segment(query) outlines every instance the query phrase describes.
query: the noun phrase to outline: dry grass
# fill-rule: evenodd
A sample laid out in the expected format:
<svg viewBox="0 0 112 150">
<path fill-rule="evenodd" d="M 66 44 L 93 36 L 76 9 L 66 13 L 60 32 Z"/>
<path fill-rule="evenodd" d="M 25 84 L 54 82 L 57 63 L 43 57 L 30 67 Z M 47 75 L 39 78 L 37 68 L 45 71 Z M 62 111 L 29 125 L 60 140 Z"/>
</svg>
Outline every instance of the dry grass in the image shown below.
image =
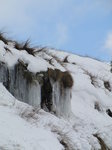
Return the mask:
<svg viewBox="0 0 112 150">
<path fill-rule="evenodd" d="M 30 44 L 30 40 L 28 40 L 30 39 L 26 40 L 26 42 L 22 43 L 15 42 L 15 48 L 19 50 L 25 50 L 29 53 L 28 54 L 34 55 L 32 56 L 35 56 L 35 48 L 31 47 Z"/>
<path fill-rule="evenodd" d="M 47 51 L 48 47 L 41 47 L 37 46 L 37 51 L 36 49 L 35 53 L 46 52 L 46 49 Z"/>
<path fill-rule="evenodd" d="M 64 63 L 68 63 L 68 56 L 66 56 L 63 61 Z"/>
<path fill-rule="evenodd" d="M 94 105 L 94 108 L 99 111 L 101 111 L 101 109 L 99 103 L 96 101 Z"/>
<path fill-rule="evenodd" d="M 8 44 L 9 41 L 4 34 L 5 34 L 5 33 L 1 31 L 0 34 L 0 40 L 4 42 L 6 44 Z"/>
<path fill-rule="evenodd" d="M 64 150 L 69 150 L 69 148 L 66 142 L 62 139 L 60 142 L 62 144 L 64 148 Z"/>
<path fill-rule="evenodd" d="M 50 65 L 54 66 L 53 62 L 53 58 L 50 59 L 44 58 Z"/>
<path fill-rule="evenodd" d="M 110 150 L 103 140 L 98 134 L 94 134 L 93 136 L 97 138 L 99 143 L 101 147 L 101 150 Z"/>
<path fill-rule="evenodd" d="M 12 53 L 10 49 L 8 47 L 4 47 L 4 49 L 8 52 Z"/>
<path fill-rule="evenodd" d="M 104 81 L 104 86 L 107 90 L 111 92 L 111 87 L 109 81 Z"/>
<path fill-rule="evenodd" d="M 106 112 L 111 118 L 112 116 L 112 111 L 109 109 L 107 109 Z"/>
<path fill-rule="evenodd" d="M 54 69 L 48 69 L 48 74 L 49 78 L 52 78 L 55 82 L 58 81 L 61 83 L 62 87 L 67 88 L 71 88 L 73 85 L 73 79 L 71 75 L 68 71 L 63 72 L 58 69 L 52 70 Z"/>
<path fill-rule="evenodd" d="M 63 67 L 65 68 L 65 64 L 64 64 L 63 60 L 62 60 L 55 55 L 47 51 L 45 51 L 47 55 L 51 56 L 53 59 Z"/>
<path fill-rule="evenodd" d="M 71 88 L 73 85 L 73 79 L 69 72 L 67 71 L 65 72 L 64 72 L 62 77 L 61 80 L 62 83 L 64 88 Z"/>
</svg>

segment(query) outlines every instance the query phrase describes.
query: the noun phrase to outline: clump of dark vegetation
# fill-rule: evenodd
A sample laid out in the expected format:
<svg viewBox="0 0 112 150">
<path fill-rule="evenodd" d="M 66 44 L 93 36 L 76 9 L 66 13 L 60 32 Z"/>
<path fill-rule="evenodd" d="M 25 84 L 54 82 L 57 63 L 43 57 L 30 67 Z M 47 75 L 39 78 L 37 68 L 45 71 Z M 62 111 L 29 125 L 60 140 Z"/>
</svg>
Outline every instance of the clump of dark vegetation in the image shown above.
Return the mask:
<svg viewBox="0 0 112 150">
<path fill-rule="evenodd" d="M 25 41 L 27 42 L 21 43 L 15 42 L 15 48 L 19 50 L 25 50 L 30 54 L 34 56 L 35 56 L 35 48 L 31 47 L 30 46 L 30 40 Z"/>
<path fill-rule="evenodd" d="M 49 47 L 42 47 L 40 46 L 39 48 L 39 46 L 35 48 L 36 47 L 31 47 L 31 43 L 29 39 L 24 42 L 19 42 L 11 40 L 8 39 L 4 34 L 4 32 L 0 32 L 0 40 L 4 42 L 4 43 L 8 45 L 9 42 L 12 42 L 14 44 L 14 48 L 16 48 L 16 49 L 21 51 L 22 50 L 26 50 L 28 54 L 32 55 L 33 56 L 34 56 L 38 53 L 43 52 L 47 52 L 45 53 L 53 57 L 54 59 L 55 60 L 61 65 L 64 67 L 65 67 L 63 63 L 63 61 L 62 61 L 56 56 L 46 51 L 48 48 Z M 5 46 L 6 51 L 12 52 L 6 47 Z M 67 57 L 69 56 L 67 56 L 64 61 L 65 62 L 67 62 Z M 52 64 L 52 62 L 53 61 L 49 60 L 49 63 Z"/>
<path fill-rule="evenodd" d="M 49 59 L 45 58 L 45 59 L 50 65 L 54 66 L 53 62 L 53 58 Z"/>
<path fill-rule="evenodd" d="M 38 47 L 35 52 L 36 53 L 43 52 L 47 52 L 45 51 L 49 48 L 47 47 Z"/>
<path fill-rule="evenodd" d="M 91 74 L 91 73 L 86 70 L 84 70 L 85 74 L 89 76 L 91 81 L 91 84 L 96 87 L 97 84 L 96 79 L 97 77 L 96 76 Z"/>
<path fill-rule="evenodd" d="M 110 150 L 107 145 L 106 145 L 104 141 L 98 134 L 94 134 L 93 136 L 97 138 L 99 143 L 101 147 L 101 150 Z"/>
<path fill-rule="evenodd" d="M 63 72 L 63 77 L 62 75 L 61 81 L 62 83 L 64 88 L 71 88 L 73 85 L 73 79 L 69 72 L 67 71 L 65 72 Z"/>
<path fill-rule="evenodd" d="M 106 112 L 111 118 L 112 116 L 112 111 L 109 109 L 107 109 Z"/>
<path fill-rule="evenodd" d="M 96 110 L 101 111 L 101 110 L 100 106 L 98 102 L 95 102 L 94 107 Z"/>
<path fill-rule="evenodd" d="M 55 55 L 51 54 L 51 55 L 58 63 L 62 64 L 62 61 Z"/>
<path fill-rule="evenodd" d="M 68 63 L 68 56 L 66 56 L 63 61 L 64 63 Z"/>
<path fill-rule="evenodd" d="M 65 88 L 71 88 L 73 85 L 73 79 L 71 75 L 68 71 L 63 72 L 58 69 L 52 70 L 54 69 L 48 69 L 48 72 L 49 78 L 53 79 L 55 82 L 58 81 L 59 81 L 61 85 Z"/>
<path fill-rule="evenodd" d="M 6 37 L 5 32 L 1 31 L 0 32 L 0 40 L 3 41 L 7 46 L 9 42 L 12 42 L 14 44 L 14 48 L 16 48 L 18 50 L 25 50 L 29 53 L 28 54 L 34 55 L 32 56 L 35 56 L 35 54 L 41 52 L 42 51 L 46 51 L 47 47 L 40 47 L 38 46 L 37 48 L 33 47 L 31 47 L 31 43 L 29 39 L 24 42 L 19 42 L 12 40 L 10 40 L 10 39 Z M 10 50 L 6 47 L 5 46 L 6 51 L 8 51 Z"/>
<path fill-rule="evenodd" d="M 14 47 L 18 50 L 23 50 L 23 43 L 15 42 Z"/>
<path fill-rule="evenodd" d="M 4 49 L 8 52 L 12 53 L 10 49 L 8 47 L 4 47 Z"/>
<path fill-rule="evenodd" d="M 13 42 L 14 43 L 14 47 L 19 50 L 25 50 L 30 54 L 34 56 L 35 56 L 36 50 L 35 52 L 35 48 L 30 46 L 30 40 L 29 39 L 24 42 L 25 43 L 21 43 L 14 41 L 10 40 L 6 37 L 4 32 L 1 31 L 0 34 L 0 40 L 4 42 L 4 43 L 8 45 L 9 42 Z M 40 49 L 40 51 L 44 49 L 45 48 L 39 48 L 38 52 Z M 9 51 L 9 49 L 5 47 L 6 50 Z"/>
<path fill-rule="evenodd" d="M 95 81 L 96 79 L 96 77 L 91 75 L 90 76 L 92 86 L 93 84 L 95 87 L 97 82 Z"/>
<path fill-rule="evenodd" d="M 104 81 L 104 86 L 107 90 L 111 92 L 111 87 L 109 81 Z"/>
<path fill-rule="evenodd" d="M 52 57 L 56 62 L 57 60 L 57 64 L 58 63 L 65 68 L 65 64 L 64 63 L 60 58 L 53 54 L 47 51 L 45 51 L 46 53 L 47 54 Z M 38 52 L 38 51 L 37 50 L 37 52 Z"/>
<path fill-rule="evenodd" d="M 76 63 L 74 62 L 71 64 L 76 65 Z"/>
<path fill-rule="evenodd" d="M 6 44 L 8 44 L 9 40 L 6 38 L 4 34 L 5 34 L 5 33 L 1 31 L 0 34 L 0 40 L 4 42 Z"/>
<path fill-rule="evenodd" d="M 29 46 L 31 45 L 31 43 L 29 39 L 27 40 L 23 43 L 15 42 L 15 43 L 14 47 L 19 50 L 25 50 L 29 53 L 28 54 L 35 56 L 35 54 L 42 52 L 46 52 L 47 47 L 41 47 L 37 46 L 36 48 L 34 47 Z"/>
<path fill-rule="evenodd" d="M 110 71 L 112 74 L 112 59 L 110 62 L 110 67 L 111 67 Z"/>
<path fill-rule="evenodd" d="M 61 140 L 60 142 L 63 146 L 65 150 L 69 150 L 69 148 L 67 144 L 64 140 Z"/>
</svg>

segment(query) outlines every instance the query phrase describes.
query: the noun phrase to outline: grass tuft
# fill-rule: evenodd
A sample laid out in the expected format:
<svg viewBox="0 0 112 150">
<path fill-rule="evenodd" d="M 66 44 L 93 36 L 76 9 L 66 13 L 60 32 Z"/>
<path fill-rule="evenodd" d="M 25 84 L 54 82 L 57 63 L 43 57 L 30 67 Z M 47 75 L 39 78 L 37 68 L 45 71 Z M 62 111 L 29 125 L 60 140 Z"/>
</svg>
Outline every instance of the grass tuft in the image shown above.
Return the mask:
<svg viewBox="0 0 112 150">
<path fill-rule="evenodd" d="M 30 40 L 28 40 L 30 39 L 26 40 L 26 42 L 22 43 L 15 42 L 15 48 L 19 50 L 25 50 L 29 53 L 27 54 L 30 54 L 34 56 L 35 56 L 35 48 L 31 47 L 30 46 Z"/>
<path fill-rule="evenodd" d="M 6 38 L 4 34 L 5 34 L 5 33 L 1 31 L 0 34 L 0 40 L 4 42 L 6 44 L 8 44 L 9 40 Z"/>
<path fill-rule="evenodd" d="M 104 141 L 98 134 L 94 134 L 94 138 L 95 136 L 97 138 L 99 143 L 101 147 L 101 150 L 110 150 L 107 145 L 106 145 Z"/>
</svg>

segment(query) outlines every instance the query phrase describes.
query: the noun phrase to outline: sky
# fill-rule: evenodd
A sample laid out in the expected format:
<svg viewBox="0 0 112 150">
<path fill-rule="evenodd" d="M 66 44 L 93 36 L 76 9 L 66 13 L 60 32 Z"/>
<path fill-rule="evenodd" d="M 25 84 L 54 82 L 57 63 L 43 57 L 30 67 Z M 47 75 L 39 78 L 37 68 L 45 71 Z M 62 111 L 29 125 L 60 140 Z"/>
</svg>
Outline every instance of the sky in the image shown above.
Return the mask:
<svg viewBox="0 0 112 150">
<path fill-rule="evenodd" d="M 25 41 L 30 37 L 32 45 L 36 46 L 47 46 L 61 50 L 81 55 L 94 57 L 102 60 L 109 61 L 112 59 L 112 0 L 0 0 L 0 29 L 7 33 L 7 37 L 21 41 Z"/>
</svg>

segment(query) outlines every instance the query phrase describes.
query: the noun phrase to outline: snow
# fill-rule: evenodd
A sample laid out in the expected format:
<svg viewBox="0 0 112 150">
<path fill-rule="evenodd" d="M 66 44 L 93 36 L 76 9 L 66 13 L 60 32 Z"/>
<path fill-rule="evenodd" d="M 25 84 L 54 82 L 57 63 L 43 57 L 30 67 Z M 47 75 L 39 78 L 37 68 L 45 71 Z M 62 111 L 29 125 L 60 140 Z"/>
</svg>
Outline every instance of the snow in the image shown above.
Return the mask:
<svg viewBox="0 0 112 150">
<path fill-rule="evenodd" d="M 58 63 L 56 63 L 58 62 L 54 60 L 55 62 L 55 66 L 48 63 L 45 59 L 41 58 L 42 56 L 41 57 L 37 54 L 35 57 L 29 54 L 24 50 L 19 51 L 19 50 L 16 49 L 9 45 L 5 45 L 1 40 L 0 43 L 0 60 L 3 62 L 7 63 L 9 67 L 11 67 L 15 65 L 18 61 L 19 60 L 23 61 L 25 64 L 29 64 L 28 65 L 27 69 L 31 72 L 36 73 L 36 72 L 47 71 L 47 68 L 51 68 L 54 69 L 58 67 L 60 70 L 65 71 L 64 67 L 63 67 Z M 7 52 L 5 49 L 5 47 L 9 49 L 10 51 L 11 52 Z"/>
<path fill-rule="evenodd" d="M 18 61 L 19 60 L 23 61 L 26 64 L 28 64 L 28 70 L 35 73 L 38 72 L 42 71 L 46 71 L 49 66 L 50 68 L 50 64 L 49 64 L 43 59 L 39 57 L 38 56 L 34 57 L 26 52 L 25 50 L 20 51 L 16 49 L 9 46 L 5 46 L 10 49 L 11 52 L 6 52 L 5 48 L 3 47 L 6 47 L 2 45 L 4 44 L 0 44 L 0 51 L 1 49 L 0 55 L 0 59 L 2 62 L 6 62 L 10 68 L 11 67 L 14 66 Z"/>
<path fill-rule="evenodd" d="M 100 136 L 110 150 L 112 149 L 112 118 L 105 112 L 109 108 L 112 112 L 112 91 L 110 91 L 104 86 L 104 81 L 109 82 L 111 90 L 112 90 L 112 73 L 110 73 L 110 68 L 109 64 L 87 57 L 83 57 L 76 55 L 67 53 L 62 51 L 58 51 L 49 49 L 45 52 L 41 52 L 36 55 L 36 57 L 29 55 L 25 50 L 21 51 L 16 50 L 10 45 L 5 45 L 1 40 L 0 43 L 0 61 L 7 63 L 10 68 L 15 65 L 19 59 L 28 64 L 28 70 L 34 73 L 47 70 L 48 67 L 53 69 L 57 68 L 63 71 L 68 70 L 71 74 L 74 80 L 74 84 L 72 90 L 71 107 L 67 97 L 65 98 L 66 108 L 69 112 L 69 116 L 66 118 L 59 116 L 57 117 L 54 115 L 44 111 L 38 108 L 34 108 L 27 104 L 20 102 L 16 99 L 6 90 L 4 86 L 0 82 L 0 149 L 17 150 L 56 150 L 63 150 L 65 149 L 63 145 L 60 141 L 64 141 L 66 143 L 70 150 L 97 150 L 102 149 L 98 140 L 94 135 L 96 134 Z M 59 92 L 57 82 L 54 88 L 57 97 Z M 7 53 L 4 48 L 6 46 L 12 51 Z M 55 101 L 55 96 L 54 98 L 54 102 L 57 108 L 60 101 Z M 63 60 L 67 56 L 68 62 L 64 63 Z M 47 60 L 52 58 L 52 65 Z M 53 57 L 54 56 L 59 58 L 60 62 Z M 38 94 L 33 96 L 38 97 Z M 94 107 L 97 103 L 97 108 Z M 58 111 L 60 115 L 60 109 Z M 35 91 L 32 92 L 36 93 Z"/>
<path fill-rule="evenodd" d="M 0 149 L 17 150 L 36 150 L 34 149 L 43 150 L 53 150 L 51 149 L 57 150 L 61 150 L 62 148 L 61 143 L 60 145 L 57 139 L 50 131 L 45 129 L 41 127 L 35 127 L 34 125 L 29 123 L 20 117 L 17 113 L 16 109 L 18 108 L 14 109 L 15 101 L 16 101 L 14 97 L 9 94 L 3 86 L 4 85 L 0 84 Z M 21 105 L 22 105 L 22 103 L 18 104 Z M 17 105 L 16 107 L 19 105 L 15 104 Z M 25 108 L 24 104 L 23 105 Z"/>
</svg>

